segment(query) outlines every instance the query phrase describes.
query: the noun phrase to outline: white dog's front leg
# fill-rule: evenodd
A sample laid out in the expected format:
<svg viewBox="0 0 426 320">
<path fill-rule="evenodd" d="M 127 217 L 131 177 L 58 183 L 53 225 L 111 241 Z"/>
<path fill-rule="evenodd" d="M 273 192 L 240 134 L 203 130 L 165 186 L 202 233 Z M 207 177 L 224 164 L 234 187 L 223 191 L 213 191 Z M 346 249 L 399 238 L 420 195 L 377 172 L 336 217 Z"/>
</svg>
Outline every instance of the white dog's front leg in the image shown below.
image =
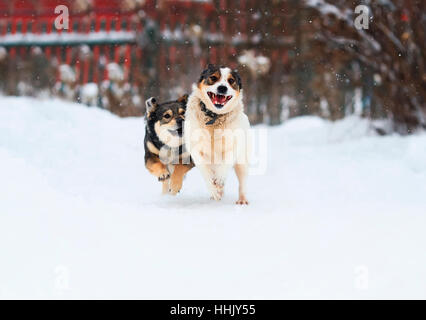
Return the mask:
<svg viewBox="0 0 426 320">
<path fill-rule="evenodd" d="M 239 198 L 236 203 L 236 204 L 243 205 L 247 205 L 248 201 L 246 197 L 246 181 L 248 173 L 248 165 L 246 164 L 236 164 L 234 168 L 239 182 Z"/>
<path fill-rule="evenodd" d="M 209 169 L 211 173 L 210 181 L 215 191 L 214 193 L 220 195 L 220 198 L 214 200 L 220 200 L 222 197 L 224 193 L 224 188 L 227 175 L 231 167 L 231 165 L 223 164 L 219 165 L 211 165 Z M 215 198 L 214 195 L 213 198 Z"/>
<path fill-rule="evenodd" d="M 223 196 L 224 180 L 220 177 L 216 176 L 215 173 L 214 166 L 200 163 L 195 165 L 200 171 L 206 183 L 208 189 L 210 193 L 212 199 L 217 201 L 221 200 Z"/>
</svg>

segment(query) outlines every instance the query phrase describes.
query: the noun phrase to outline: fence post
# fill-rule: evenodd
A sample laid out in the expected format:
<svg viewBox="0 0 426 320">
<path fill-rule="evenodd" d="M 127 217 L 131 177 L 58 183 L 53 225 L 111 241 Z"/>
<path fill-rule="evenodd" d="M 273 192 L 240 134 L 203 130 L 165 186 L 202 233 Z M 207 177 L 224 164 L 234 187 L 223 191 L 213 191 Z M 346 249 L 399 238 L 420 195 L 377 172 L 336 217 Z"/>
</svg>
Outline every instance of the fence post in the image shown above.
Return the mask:
<svg viewBox="0 0 426 320">
<path fill-rule="evenodd" d="M 99 58 L 99 54 L 100 50 L 99 45 L 95 45 L 93 51 L 93 62 L 92 66 L 93 70 L 93 82 L 98 83 L 99 79 L 98 74 Z"/>
<path fill-rule="evenodd" d="M 124 62 L 125 78 L 126 83 L 129 79 L 130 70 L 131 62 L 131 47 L 128 43 L 128 45 L 126 45 L 126 50 Z"/>
</svg>

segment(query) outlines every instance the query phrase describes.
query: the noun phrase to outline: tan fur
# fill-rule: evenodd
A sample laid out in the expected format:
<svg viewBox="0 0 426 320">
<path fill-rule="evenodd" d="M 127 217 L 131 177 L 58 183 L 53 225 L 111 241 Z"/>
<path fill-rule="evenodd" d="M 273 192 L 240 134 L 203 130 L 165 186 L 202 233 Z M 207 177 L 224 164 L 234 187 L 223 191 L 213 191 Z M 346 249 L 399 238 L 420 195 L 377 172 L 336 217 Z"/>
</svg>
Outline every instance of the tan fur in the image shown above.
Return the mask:
<svg viewBox="0 0 426 320">
<path fill-rule="evenodd" d="M 170 183 L 169 179 L 162 182 L 162 194 L 167 194 L 169 191 L 169 181 Z"/>
<path fill-rule="evenodd" d="M 215 82 L 216 81 L 212 81 L 211 78 L 213 76 L 217 78 L 216 83 L 221 77 L 221 75 L 220 71 L 218 71 L 214 73 L 207 79 L 203 79 L 198 85 L 199 88 L 202 89 L 202 87 L 206 86 L 210 86 L 214 84 Z"/>
<path fill-rule="evenodd" d="M 184 102 L 186 102 L 188 98 L 188 95 L 186 94 L 184 95 L 179 98 L 178 99 L 177 101 L 181 103 Z"/>
<path fill-rule="evenodd" d="M 234 82 L 231 85 L 231 86 L 234 90 L 238 91 L 238 85 L 237 81 L 232 74 L 229 74 L 228 78 L 228 82 L 231 78 Z"/>
<path fill-rule="evenodd" d="M 246 199 L 244 187 L 243 186 L 245 185 L 245 181 L 244 180 L 247 175 L 246 168 L 243 166 L 236 164 L 234 167 L 239 183 L 239 198 L 237 202 L 236 203 L 241 205 L 245 204 L 247 205 L 248 204 L 248 200 Z"/>
<path fill-rule="evenodd" d="M 146 167 L 149 171 L 152 174 L 158 178 L 162 179 L 166 179 L 170 176 L 168 171 L 165 165 L 161 162 L 159 158 L 154 158 L 156 159 L 149 159 L 146 163 Z"/>
<path fill-rule="evenodd" d="M 194 166 L 188 165 L 176 164 L 178 165 L 174 165 L 174 170 L 172 174 L 170 179 L 169 192 L 173 195 L 175 195 L 181 190 L 183 181 L 185 174 Z"/>
<path fill-rule="evenodd" d="M 158 148 L 155 147 L 154 144 L 149 141 L 147 142 L 147 146 L 150 152 L 152 152 L 154 154 L 159 155 L 159 151 Z"/>
</svg>

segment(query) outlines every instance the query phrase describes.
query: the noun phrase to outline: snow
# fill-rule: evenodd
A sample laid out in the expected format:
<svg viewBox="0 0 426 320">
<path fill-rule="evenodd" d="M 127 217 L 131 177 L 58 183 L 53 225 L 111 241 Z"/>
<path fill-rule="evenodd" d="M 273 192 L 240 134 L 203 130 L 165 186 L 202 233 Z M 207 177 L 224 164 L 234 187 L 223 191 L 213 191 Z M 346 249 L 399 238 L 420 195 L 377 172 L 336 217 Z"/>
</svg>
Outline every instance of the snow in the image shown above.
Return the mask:
<svg viewBox="0 0 426 320">
<path fill-rule="evenodd" d="M 121 67 L 116 63 L 110 63 L 107 65 L 108 75 L 109 79 L 110 79 L 113 81 L 123 81 L 124 79 L 124 73 Z"/>
<path fill-rule="evenodd" d="M 82 103 L 83 103 L 90 106 L 94 106 L 97 104 L 98 94 L 98 85 L 95 83 L 88 83 L 84 85 L 83 84 L 81 91 L 81 99 Z"/>
<path fill-rule="evenodd" d="M 64 82 L 68 83 L 72 83 L 76 81 L 76 75 L 72 67 L 66 64 L 62 64 L 59 68 L 60 79 Z"/>
<path fill-rule="evenodd" d="M 403 137 L 396 135 L 381 137 L 374 135 L 369 122 L 353 117 L 334 123 L 314 117 L 303 117 L 290 120 L 280 127 L 268 128 L 266 155 L 268 162 L 266 174 L 249 177 L 249 197 L 251 204 L 247 207 L 236 206 L 237 184 L 233 175 L 228 181 L 224 200 L 218 203 L 210 201 L 199 172 L 195 169 L 190 172 L 178 197 L 160 196 L 160 184 L 145 170 L 143 162 L 143 120 L 139 118 L 121 119 L 103 110 L 57 100 L 37 100 L 29 98 L 0 97 L 0 298 L 149 298 L 192 299 L 214 298 L 231 299 L 272 298 L 426 298 L 425 248 L 426 134 Z"/>
<path fill-rule="evenodd" d="M 243 54 L 237 58 L 240 65 L 246 66 L 248 67 L 250 71 L 254 74 L 258 74 L 262 75 L 267 74 L 271 66 L 271 63 L 269 58 L 261 55 L 256 57 L 255 54 L 254 50 L 245 50 Z"/>
<path fill-rule="evenodd" d="M 347 18 L 346 17 L 340 10 L 340 9 L 333 5 L 325 2 L 322 0 L 305 0 L 306 5 L 308 6 L 315 7 L 319 8 L 320 12 L 325 15 L 329 14 L 333 14 L 337 17 L 343 20 Z"/>
<path fill-rule="evenodd" d="M 114 31 L 112 30 L 108 32 L 104 31 L 85 33 L 70 32 L 56 33 L 50 33 L 40 34 L 26 33 L 6 34 L 0 36 L 0 42 L 4 45 L 28 44 L 48 45 L 67 44 L 65 45 L 80 44 L 83 42 L 92 43 L 106 43 L 104 42 L 114 43 L 118 41 L 128 41 L 130 42 L 135 40 L 136 33 L 133 31 Z"/>
</svg>

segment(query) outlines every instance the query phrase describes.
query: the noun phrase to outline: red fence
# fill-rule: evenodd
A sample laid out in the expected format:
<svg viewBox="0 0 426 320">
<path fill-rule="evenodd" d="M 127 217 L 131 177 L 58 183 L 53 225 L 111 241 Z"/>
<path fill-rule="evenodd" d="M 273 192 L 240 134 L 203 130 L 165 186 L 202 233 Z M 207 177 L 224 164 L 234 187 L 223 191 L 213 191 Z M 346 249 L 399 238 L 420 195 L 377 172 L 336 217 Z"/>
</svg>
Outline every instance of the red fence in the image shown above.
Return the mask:
<svg viewBox="0 0 426 320">
<path fill-rule="evenodd" d="M 64 64 L 70 65 L 77 74 L 77 84 L 98 83 L 108 79 L 107 64 L 114 61 L 124 69 L 124 80 L 132 85 L 146 87 L 145 94 L 161 94 L 166 97 L 170 94 L 162 89 L 166 80 L 168 88 L 192 82 L 207 62 L 227 64 L 232 67 L 238 67 L 238 56 L 246 49 L 251 49 L 260 54 L 270 57 L 273 63 L 281 65 L 288 63 L 288 49 L 293 40 L 291 34 L 283 33 L 285 17 L 285 1 L 230 0 L 192 1 L 144 0 L 142 5 L 132 1 L 104 0 L 81 1 L 59 0 L 24 1 L 20 0 L 0 0 L 0 47 L 5 47 L 11 60 L 27 61 L 36 47 L 56 69 L 56 79 L 59 80 L 59 65 Z M 69 30 L 57 30 L 54 25 L 56 17 L 54 10 L 57 5 L 68 5 L 70 13 Z M 76 3 L 87 3 L 92 5 L 76 7 Z M 271 67 L 278 72 L 283 69 Z M 132 2 L 135 6 L 125 7 Z"/>
</svg>

